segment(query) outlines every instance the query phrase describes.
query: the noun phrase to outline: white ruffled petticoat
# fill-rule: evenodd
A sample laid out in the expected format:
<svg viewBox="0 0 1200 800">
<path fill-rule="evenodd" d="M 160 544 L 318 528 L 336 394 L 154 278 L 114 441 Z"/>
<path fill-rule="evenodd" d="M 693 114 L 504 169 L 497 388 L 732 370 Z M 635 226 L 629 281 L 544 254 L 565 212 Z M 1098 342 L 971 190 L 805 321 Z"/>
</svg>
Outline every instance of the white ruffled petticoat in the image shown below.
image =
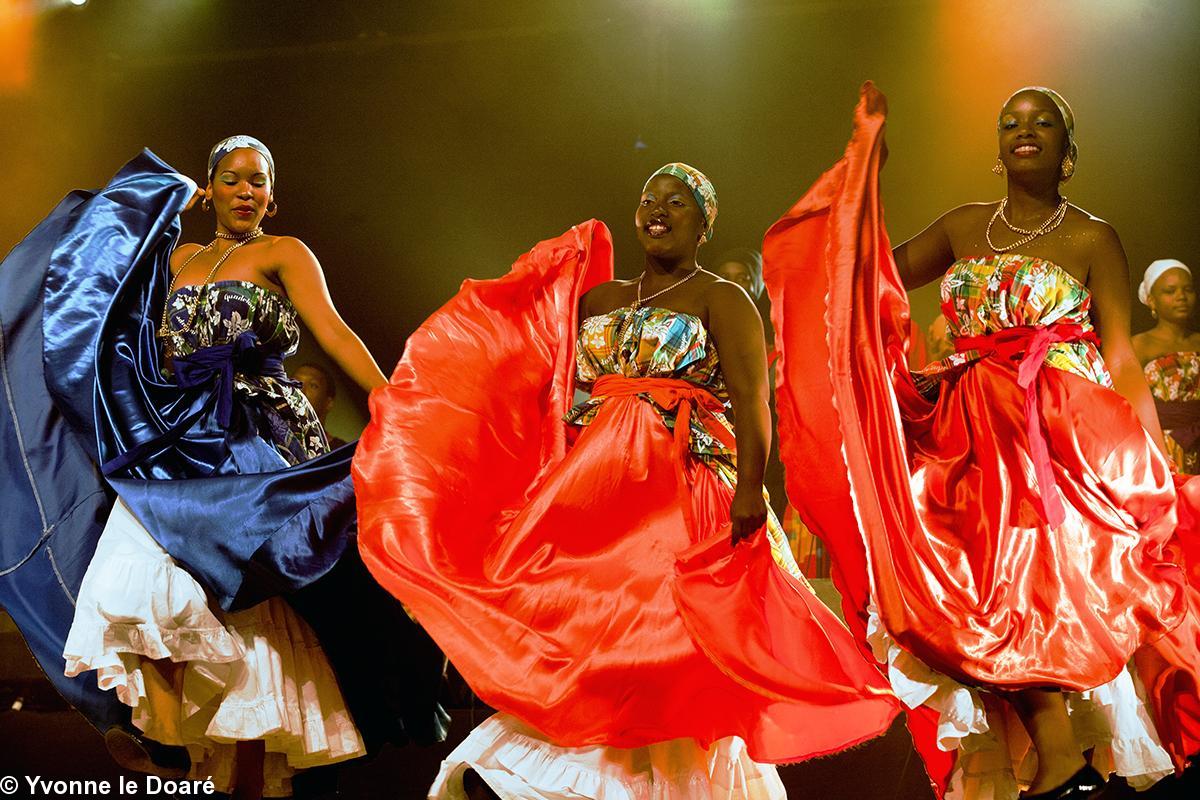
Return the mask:
<svg viewBox="0 0 1200 800">
<path fill-rule="evenodd" d="M 265 797 L 290 796 L 290 778 L 298 769 L 337 762 L 365 754 L 365 748 L 314 632 L 280 599 L 274 598 L 246 610 L 225 614 L 222 621 L 213 611 L 201 586 L 160 547 L 124 504 L 117 501 L 81 585 L 74 619 L 64 650 L 68 677 L 96 669 L 100 688 L 114 690 L 121 701 L 133 708 L 133 723 L 150 738 L 166 744 L 187 746 L 192 761 L 191 778 L 211 777 L 218 791 L 228 792 L 234 783 L 236 741 L 263 740 L 267 751 L 264 763 Z"/>
<path fill-rule="evenodd" d="M 759 764 L 749 759 L 743 740 L 733 737 L 721 740 L 704 750 L 693 739 L 677 739 L 632 750 L 598 746 L 567 748 L 556 746 L 539 733 L 510 715 L 500 712 L 482 723 L 445 759 L 428 795 L 431 800 L 466 800 L 461 777 L 468 768 L 475 770 L 503 800 L 750 800 L 786 800 L 786 792 L 774 766 Z"/>
<path fill-rule="evenodd" d="M 888 665 L 888 678 L 895 693 L 910 709 L 925 705 L 938 712 L 938 748 L 948 752 L 959 751 L 946 800 L 1018 800 L 1019 784 L 1028 786 L 1037 771 L 1036 753 L 1012 707 L 993 695 L 962 684 L 934 670 L 898 646 L 884 630 L 876 607 L 869 606 L 868 641 L 877 660 Z M 1174 767 L 1157 734 L 1145 700 L 1144 691 L 1131 664 L 1110 683 L 1084 692 L 1066 693 L 1071 722 L 1082 750 L 1093 749 L 1092 763 L 1100 772 L 1121 774 L 1132 788 L 1143 790 L 1174 771 Z"/>
</svg>

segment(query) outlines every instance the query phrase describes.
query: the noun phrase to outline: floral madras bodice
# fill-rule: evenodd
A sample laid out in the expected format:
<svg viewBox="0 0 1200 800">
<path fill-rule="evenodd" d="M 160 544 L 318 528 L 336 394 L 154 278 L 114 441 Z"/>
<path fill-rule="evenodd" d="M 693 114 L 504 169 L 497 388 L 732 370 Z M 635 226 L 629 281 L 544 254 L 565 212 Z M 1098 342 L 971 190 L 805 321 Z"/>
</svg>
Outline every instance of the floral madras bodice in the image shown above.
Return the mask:
<svg viewBox="0 0 1200 800">
<path fill-rule="evenodd" d="M 1151 392 L 1156 399 L 1164 401 L 1191 401 L 1200 400 L 1200 352 L 1175 352 L 1163 355 L 1147 363 L 1144 368 L 1144 373 Z"/>
<path fill-rule="evenodd" d="M 1144 374 L 1157 406 L 1169 454 L 1177 469 L 1187 474 L 1200 474 L 1200 448 L 1194 438 L 1200 421 L 1200 353 L 1188 351 L 1167 353 L 1145 364 Z"/>
<path fill-rule="evenodd" d="M 706 390 L 728 408 L 729 400 L 716 348 L 702 321 L 694 315 L 665 308 L 645 306 L 635 310 L 626 306 L 582 321 L 576 343 L 576 374 L 579 387 L 586 390 L 601 376 L 611 374 L 634 378 L 667 378 L 687 381 Z M 713 470 L 721 481 L 731 488 L 736 485 L 736 454 L 710 433 L 694 414 L 690 426 L 689 449 L 698 460 Z M 775 562 L 795 578 L 806 582 L 797 565 L 785 533 L 769 507 L 769 499 L 764 488 L 763 493 L 768 502 L 766 532 Z M 590 398 L 575 406 L 566 416 L 567 422 L 582 425 L 591 424 L 604 400 Z M 650 394 L 641 394 L 642 399 L 654 407 L 670 430 L 674 431 L 675 413 L 658 405 Z M 722 412 L 712 414 L 719 424 L 732 432 L 732 427 Z"/>
<path fill-rule="evenodd" d="M 727 406 L 728 397 L 716 349 L 707 330 L 700 319 L 694 315 L 658 307 L 644 306 L 638 309 L 624 307 L 582 320 L 576 344 L 576 374 L 580 388 L 586 390 L 602 375 L 613 374 L 629 377 L 669 378 L 687 381 L 707 390 Z M 732 462 L 734 455 L 693 416 L 690 439 L 692 452 L 703 460 L 715 459 Z M 584 425 L 592 421 L 602 401 L 590 398 L 572 409 L 567 416 L 567 422 Z M 668 428 L 674 429 L 674 413 L 657 406 L 649 395 L 642 395 L 660 414 Z M 729 427 L 724 415 L 716 414 L 721 423 Z"/>
<path fill-rule="evenodd" d="M 174 346 L 180 354 L 186 355 L 203 348 L 231 343 L 247 332 L 255 333 L 261 351 L 284 358 L 295 353 L 299 343 L 298 314 L 289 300 L 281 294 L 247 281 L 223 280 L 200 286 L 194 285 L 180 287 L 168 297 L 168 322 L 173 331 L 183 331 L 195 310 L 194 321 L 187 332 L 174 334 Z M 271 442 L 289 464 L 295 464 L 329 451 L 326 435 L 310 403 L 294 382 L 267 375 L 250 375 L 239 372 L 235 376 L 235 392 L 259 412 L 259 434 Z"/>
<path fill-rule="evenodd" d="M 943 277 L 940 287 L 941 310 L 947 321 L 950 338 L 993 334 L 1008 328 L 1050 326 L 1057 323 L 1074 324 L 1089 332 L 1093 330 L 1090 315 L 1091 295 L 1088 289 L 1061 267 L 1045 259 L 1015 254 L 998 254 L 957 260 Z M 1111 378 L 1096 345 L 1088 340 L 1052 344 L 1043 363 L 1109 387 L 1113 386 Z M 968 350 L 956 353 L 921 370 L 918 376 L 919 383 L 945 377 L 979 358 L 978 351 Z"/>
<path fill-rule="evenodd" d="M 244 333 L 252 332 L 257 335 L 260 346 L 285 357 L 295 354 L 299 341 L 299 329 L 296 312 L 290 301 L 282 295 L 247 281 L 223 280 L 201 286 L 193 285 L 180 287 L 169 298 L 169 320 L 172 331 L 184 329 L 195 308 L 195 320 L 190 331 L 175 337 L 176 349 L 186 355 L 204 347 L 231 343 Z"/>
</svg>

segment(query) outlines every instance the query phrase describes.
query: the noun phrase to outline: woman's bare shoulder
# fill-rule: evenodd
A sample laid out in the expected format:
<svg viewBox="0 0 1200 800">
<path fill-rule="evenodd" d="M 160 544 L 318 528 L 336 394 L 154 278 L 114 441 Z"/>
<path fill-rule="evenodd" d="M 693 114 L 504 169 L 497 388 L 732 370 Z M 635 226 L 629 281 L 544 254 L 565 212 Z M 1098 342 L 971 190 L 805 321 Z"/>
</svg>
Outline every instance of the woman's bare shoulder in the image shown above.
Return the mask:
<svg viewBox="0 0 1200 800">
<path fill-rule="evenodd" d="M 604 313 L 625 304 L 626 300 L 625 296 L 636 281 L 632 280 L 612 280 L 597 285 L 582 295 L 579 304 L 579 310 L 581 318 Z"/>
<path fill-rule="evenodd" d="M 177 273 L 188 259 L 205 249 L 205 246 L 195 243 L 186 243 L 177 246 L 170 256 L 169 264 L 172 274 Z"/>
</svg>

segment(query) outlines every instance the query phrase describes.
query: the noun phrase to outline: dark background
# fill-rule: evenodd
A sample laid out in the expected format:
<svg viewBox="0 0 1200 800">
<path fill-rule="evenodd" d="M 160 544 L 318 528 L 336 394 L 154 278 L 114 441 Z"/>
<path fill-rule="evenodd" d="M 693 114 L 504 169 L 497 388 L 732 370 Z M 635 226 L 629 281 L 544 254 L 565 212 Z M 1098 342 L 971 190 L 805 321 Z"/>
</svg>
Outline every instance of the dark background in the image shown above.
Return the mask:
<svg viewBox="0 0 1200 800">
<path fill-rule="evenodd" d="M 716 237 L 700 254 L 711 261 L 727 248 L 758 245 L 767 226 L 842 152 L 860 81 L 873 78 L 889 96 L 891 109 L 885 191 L 891 235 L 902 241 L 954 204 L 1000 197 L 1004 183 L 993 175 L 995 114 L 1010 91 L 1029 83 L 1055 86 L 1074 105 L 1081 154 L 1077 176 L 1064 190 L 1071 200 L 1112 222 L 1122 235 L 1136 279 L 1149 261 L 1166 255 L 1196 262 L 1200 236 L 1195 220 L 1200 156 L 1199 5 L 1191 0 L 806 0 L 779 2 L 744 0 L 543 0 L 536 2 L 205 2 L 201 0 L 93 0 L 79 9 L 62 0 L 0 0 L 0 251 L 7 250 L 71 188 L 100 185 L 141 147 L 149 147 L 181 171 L 202 180 L 210 145 L 233 132 L 255 135 L 271 146 L 277 160 L 280 213 L 267 228 L 303 238 L 322 260 L 336 305 L 389 373 L 409 333 L 468 277 L 497 276 L 529 246 L 590 217 L 604 219 L 616 232 L 619 276 L 635 275 L 641 265 L 630 222 L 645 177 L 664 161 L 685 160 L 710 174 L 721 198 Z M 353 436 L 362 396 L 351 390 L 330 423 L 335 433 Z M 914 317 L 925 326 L 936 313 L 935 292 L 929 287 L 915 296 Z M 197 209 L 187 217 L 186 238 L 208 242 L 212 223 Z M 1150 325 L 1139 306 L 1134 329 Z"/>
<path fill-rule="evenodd" d="M 1074 106 L 1081 154 L 1076 177 L 1064 189 L 1071 200 L 1115 224 L 1125 243 L 1136 283 L 1149 260 L 1172 255 L 1199 267 L 1200 233 L 1195 219 L 1200 146 L 1200 4 L 1190 0 L 640 0 L 505 2 L 214 2 L 210 0 L 93 0 L 79 9 L 62 0 L 0 0 L 0 252 L 8 251 L 69 189 L 99 186 L 143 146 L 200 180 L 211 144 L 236 132 L 263 138 L 277 157 L 279 213 L 267 230 L 299 236 L 319 255 L 338 307 L 388 372 L 400 355 L 406 336 L 467 277 L 497 277 L 530 245 L 593 216 L 608 221 L 616 233 L 618 275 L 635 276 L 641 263 L 630 222 L 645 177 L 664 161 L 686 160 L 710 174 L 722 199 L 715 240 L 700 254 L 710 264 L 726 248 L 758 245 L 766 228 L 843 150 L 859 83 L 873 78 L 890 97 L 890 158 L 884 179 L 891 235 L 902 241 L 956 203 L 999 198 L 1005 187 L 993 174 L 996 114 L 1008 93 L 1025 84 L 1045 84 L 1060 90 Z M 26 711 L 0 715 L 1 765 L 91 776 L 116 773 L 97 738 L 79 718 L 35 701 L 48 690 L 22 652 L 3 652 L 0 663 L 25 665 Z M 925 797 L 906 738 L 899 730 L 870 747 L 784 771 L 800 797 Z M 347 797 L 418 795 L 444 751 L 399 751 L 347 770 Z M 342 382 L 343 398 L 331 421 L 332 432 L 352 439 L 362 421 L 362 396 Z M 928 287 L 914 295 L 914 317 L 926 326 L 936 312 L 935 292 Z M 209 241 L 212 221 L 196 209 L 185 220 L 188 240 Z M 459 711 L 452 746 L 471 724 Z M 1193 790 L 1163 783 L 1154 797 Z M 1151 322 L 1139 305 L 1134 329 Z"/>
</svg>

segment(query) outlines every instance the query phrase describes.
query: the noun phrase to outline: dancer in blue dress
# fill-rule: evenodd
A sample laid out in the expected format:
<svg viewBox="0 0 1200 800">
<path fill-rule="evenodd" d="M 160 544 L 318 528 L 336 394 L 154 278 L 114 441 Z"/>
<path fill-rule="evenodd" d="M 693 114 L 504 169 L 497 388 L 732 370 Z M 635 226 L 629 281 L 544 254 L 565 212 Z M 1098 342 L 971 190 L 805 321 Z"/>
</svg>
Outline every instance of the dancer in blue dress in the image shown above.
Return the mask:
<svg viewBox="0 0 1200 800">
<path fill-rule="evenodd" d="M 430 641 L 363 571 L 354 549 L 355 513 L 348 468 L 353 446 L 330 454 L 312 408 L 282 370 L 282 358 L 295 348 L 299 316 L 354 379 L 367 388 L 384 379 L 367 352 L 332 309 L 317 262 L 297 239 L 261 235 L 259 221 L 274 210 L 274 164 L 265 146 L 249 137 L 232 137 L 213 149 L 205 198 L 217 211 L 218 237 L 211 245 L 176 247 L 179 212 L 198 197 L 195 185 L 146 152 L 123 170 L 104 190 L 82 200 L 50 240 L 42 304 L 45 405 L 60 415 L 120 498 L 109 516 L 106 501 L 93 516 L 108 523 L 76 603 L 74 626 L 65 643 L 65 669 L 74 674 L 96 669 L 103 685 L 135 708 L 134 721 L 150 738 L 188 747 L 197 768 L 233 786 L 232 741 L 265 741 L 267 794 L 284 794 L 292 770 L 354 756 L 372 741 L 435 740 L 444 735 L 444 716 L 435 701 L 442 660 Z M 345 632 L 348 614 L 399 633 L 368 653 Z M 96 547 L 94 537 L 75 555 L 85 565 Z M 243 746 L 238 778 L 245 787 L 248 752 Z M 336 683 L 318 640 L 339 675 Z M 34 613 L 23 629 L 41 624 Z"/>
</svg>

